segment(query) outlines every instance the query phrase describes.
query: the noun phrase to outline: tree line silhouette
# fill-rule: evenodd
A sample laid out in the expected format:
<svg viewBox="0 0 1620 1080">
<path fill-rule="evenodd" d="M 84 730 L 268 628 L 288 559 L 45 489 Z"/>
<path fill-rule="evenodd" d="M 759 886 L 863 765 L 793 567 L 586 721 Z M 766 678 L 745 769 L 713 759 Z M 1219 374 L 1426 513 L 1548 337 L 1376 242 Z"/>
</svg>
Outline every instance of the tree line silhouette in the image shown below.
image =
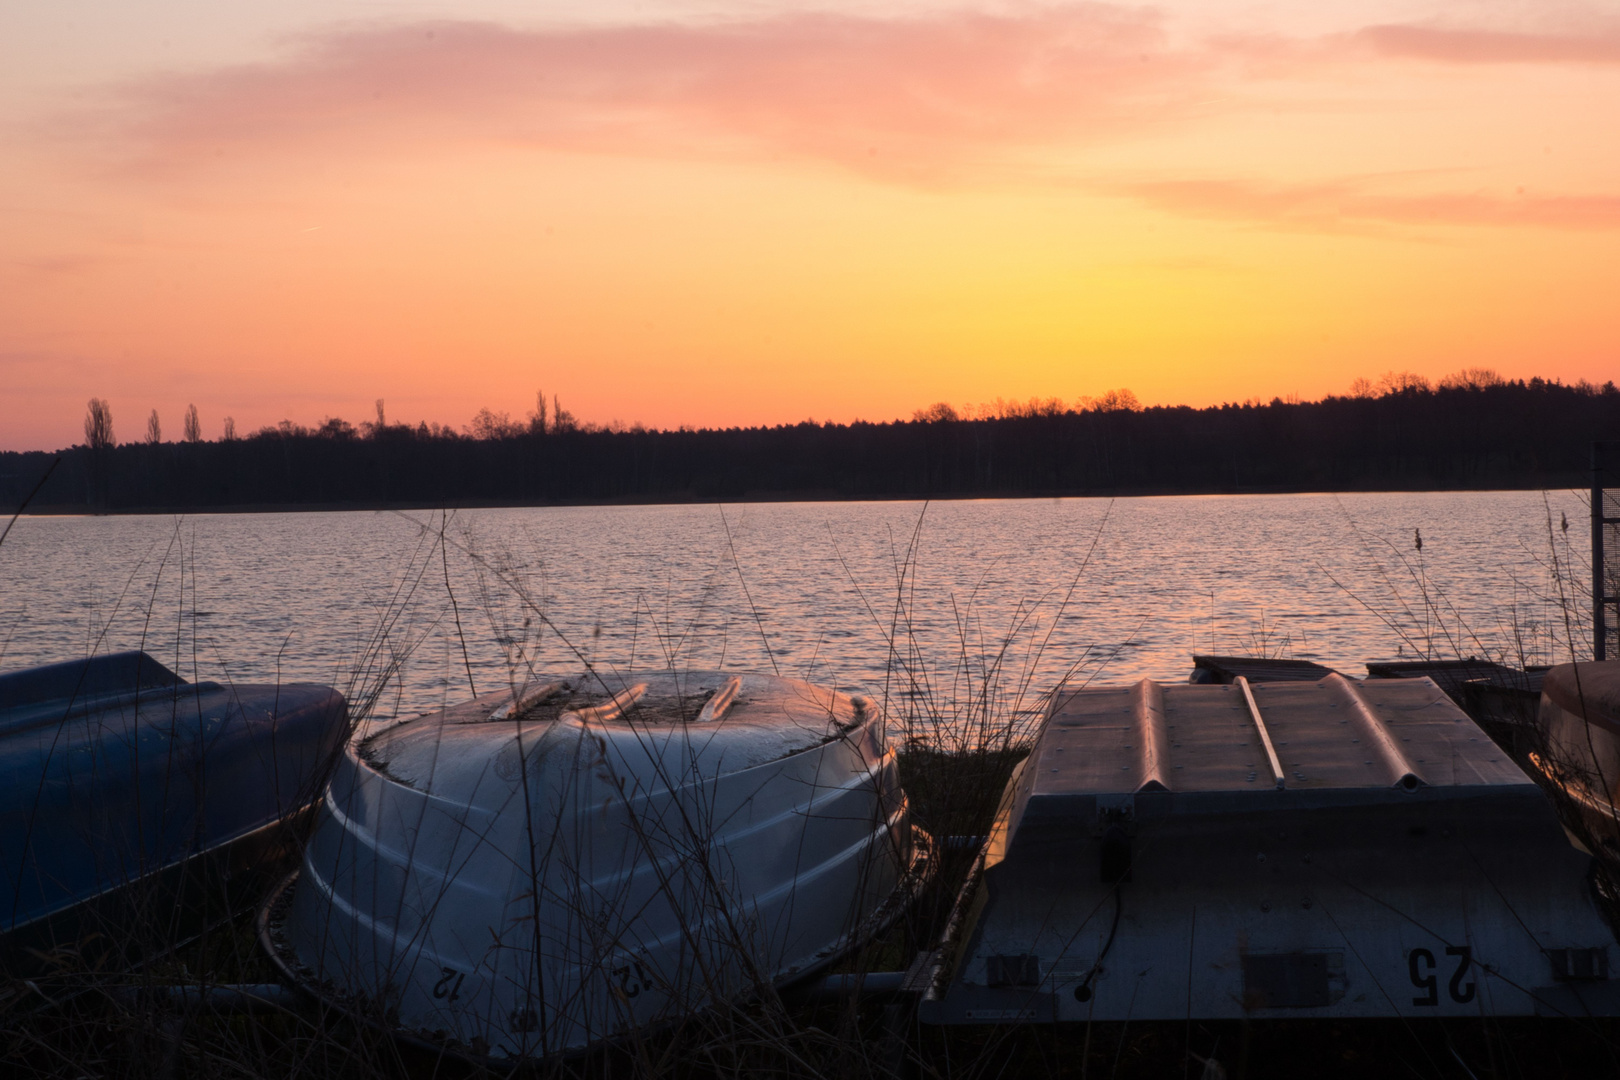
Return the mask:
<svg viewBox="0 0 1620 1080">
<path fill-rule="evenodd" d="M 1278 400 L 1206 407 L 1140 407 L 1128 390 L 1069 405 L 1054 399 L 961 408 L 942 403 L 918 411 L 911 420 L 841 424 L 808 422 L 770 427 L 661 430 L 587 424 L 543 397 L 526 421 L 485 410 L 460 432 L 441 425 L 388 424 L 379 400 L 376 419 L 356 425 L 335 417 L 312 429 L 284 421 L 244 437 L 203 440 L 194 408 L 186 412 L 183 442 L 164 442 L 155 412 L 142 442 L 116 443 L 109 403 L 93 398 L 87 411 L 85 443 L 60 452 L 0 452 L 0 506 L 14 511 L 61 458 L 28 507 L 37 513 L 371 506 L 433 506 L 756 499 L 1014 496 L 1577 487 L 1588 483 L 1591 441 L 1620 438 L 1620 390 L 1548 380 L 1508 381 L 1475 369 L 1431 385 L 1417 376 L 1390 374 L 1377 384 L 1359 379 L 1351 394 L 1307 402 Z"/>
</svg>

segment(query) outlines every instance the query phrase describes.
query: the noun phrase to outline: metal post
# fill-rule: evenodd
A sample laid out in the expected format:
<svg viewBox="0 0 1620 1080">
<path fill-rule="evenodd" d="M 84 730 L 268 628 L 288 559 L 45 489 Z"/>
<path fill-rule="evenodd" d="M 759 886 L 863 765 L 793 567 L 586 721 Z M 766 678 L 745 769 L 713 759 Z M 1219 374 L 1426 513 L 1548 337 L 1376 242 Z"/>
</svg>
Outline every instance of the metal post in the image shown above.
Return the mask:
<svg viewBox="0 0 1620 1080">
<path fill-rule="evenodd" d="M 1604 608 L 1614 598 L 1605 591 L 1604 577 L 1609 567 L 1604 556 L 1604 527 L 1610 519 L 1604 517 L 1604 444 L 1595 441 L 1592 445 L 1592 660 L 1599 661 L 1606 659 L 1609 652 L 1609 629 Z"/>
<path fill-rule="evenodd" d="M 1605 568 L 1604 545 L 1604 495 L 1602 443 L 1595 441 L 1592 445 L 1592 479 L 1590 508 L 1591 524 L 1592 596 L 1593 620 L 1593 658 L 1597 661 L 1606 660 L 1606 644 L 1604 572 Z"/>
</svg>

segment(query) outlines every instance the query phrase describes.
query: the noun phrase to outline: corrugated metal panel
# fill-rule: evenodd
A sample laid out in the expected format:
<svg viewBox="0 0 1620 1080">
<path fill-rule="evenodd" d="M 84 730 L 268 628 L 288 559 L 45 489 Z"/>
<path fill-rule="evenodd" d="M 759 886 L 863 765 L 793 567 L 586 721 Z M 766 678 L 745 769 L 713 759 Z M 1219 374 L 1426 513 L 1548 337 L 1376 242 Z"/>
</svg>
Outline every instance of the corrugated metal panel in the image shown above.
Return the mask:
<svg viewBox="0 0 1620 1080">
<path fill-rule="evenodd" d="M 1335 674 L 1313 683 L 1153 684 L 1059 692 L 1031 755 L 1015 780 L 985 848 L 983 870 L 963 891 L 938 979 L 924 1001 L 922 1017 L 932 1023 L 1173 1019 L 1245 1016 L 1502 1016 L 1544 1013 L 1620 1015 L 1620 982 L 1608 978 L 1615 937 L 1589 896 L 1590 857 L 1571 845 L 1544 793 L 1429 678 L 1352 681 Z"/>
<path fill-rule="evenodd" d="M 1429 679 L 1374 680 L 1359 684 L 1336 674 L 1312 683 L 1249 684 L 1261 718 L 1257 725 L 1239 685 L 1161 685 L 1147 680 L 1130 687 L 1089 689 L 1055 695 L 1049 723 L 1035 750 L 1035 795 L 1126 793 L 1162 789 L 1179 792 L 1257 792 L 1276 788 L 1261 732 L 1268 733 L 1282 767 L 1284 789 L 1387 788 L 1412 777 L 1419 784 L 1528 784 L 1523 772 Z"/>
</svg>

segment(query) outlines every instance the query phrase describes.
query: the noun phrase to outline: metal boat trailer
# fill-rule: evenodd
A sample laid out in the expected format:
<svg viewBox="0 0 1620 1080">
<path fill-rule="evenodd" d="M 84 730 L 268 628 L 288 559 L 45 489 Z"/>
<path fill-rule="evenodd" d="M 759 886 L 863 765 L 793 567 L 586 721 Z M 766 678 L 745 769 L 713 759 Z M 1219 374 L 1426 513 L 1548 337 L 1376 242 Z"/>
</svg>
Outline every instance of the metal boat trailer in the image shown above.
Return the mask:
<svg viewBox="0 0 1620 1080">
<path fill-rule="evenodd" d="M 1335 673 L 1317 681 L 1219 685 L 1139 684 L 1055 693 L 1035 746 L 1007 788 L 994 828 L 961 894 L 918 1012 L 931 1024 L 1263 1018 L 1620 1016 L 1615 935 L 1592 883 L 1593 859 L 1570 842 L 1548 797 L 1429 679 L 1351 681 Z"/>
</svg>

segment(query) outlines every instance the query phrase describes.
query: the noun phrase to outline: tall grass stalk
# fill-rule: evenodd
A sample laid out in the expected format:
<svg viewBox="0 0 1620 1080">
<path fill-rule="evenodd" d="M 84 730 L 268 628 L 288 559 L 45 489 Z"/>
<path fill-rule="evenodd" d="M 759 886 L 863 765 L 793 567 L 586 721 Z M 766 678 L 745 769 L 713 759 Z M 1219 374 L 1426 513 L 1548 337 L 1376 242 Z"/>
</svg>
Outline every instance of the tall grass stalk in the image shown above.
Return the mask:
<svg viewBox="0 0 1620 1080">
<path fill-rule="evenodd" d="M 1545 1023 L 1438 1024 L 1420 1028 L 1307 1022 L 1291 1025 L 1149 1024 L 921 1029 L 904 1009 L 854 995 L 831 1001 L 780 988 L 765 969 L 718 965 L 692 974 L 693 1011 L 580 1057 L 531 1062 L 528 1074 L 549 1077 L 983 1077 L 1062 1075 L 1117 1078 L 1200 1075 L 1207 1057 L 1247 1064 L 1247 1076 L 1451 1075 L 1447 1061 L 1489 1062 L 1496 1077 L 1536 1075 L 1549 1061 Z M 892 591 L 865 587 L 840 550 L 837 558 L 886 650 L 870 696 L 887 716 L 916 822 L 938 839 L 938 870 L 903 918 L 843 962 L 847 973 L 905 969 L 936 944 L 1013 768 L 1027 751 L 1051 688 L 1040 675 L 1059 619 L 1067 618 L 1108 520 L 1106 514 L 1066 586 L 1016 605 L 1007 621 L 993 626 L 983 614 L 985 578 L 964 596 L 930 594 L 921 576 L 926 548 L 926 509 L 891 551 Z M 19 1075 L 286 1078 L 476 1077 L 502 1075 L 503 1068 L 390 1037 L 366 1003 L 237 1014 L 201 1008 L 154 991 L 171 984 L 271 983 L 276 973 L 256 948 L 250 926 L 240 921 L 217 929 L 132 975 L 71 972 L 80 992 L 47 1009 L 5 1014 L 0 1049 Z M 553 615 L 544 575 L 508 551 L 489 549 L 448 515 L 418 524 L 418 542 L 348 663 L 343 681 L 357 730 L 400 711 L 402 672 L 437 634 L 459 655 L 471 690 L 480 654 L 499 652 L 505 668 L 500 689 L 480 688 L 493 702 L 555 674 L 552 653 L 602 692 L 619 691 L 634 670 L 688 670 L 692 642 L 719 588 L 707 587 L 696 610 L 674 613 L 636 596 L 627 655 L 603 656 L 596 642 L 567 632 Z M 705 899 L 697 956 L 758 956 L 757 929 L 739 915 L 710 849 L 713 807 L 697 801 L 688 815 L 637 820 L 642 848 L 680 845 L 683 881 Z M 1386 544 L 1395 568 L 1378 570 L 1397 602 L 1379 617 L 1417 655 L 1488 651 L 1420 562 Z M 745 593 L 748 620 L 775 666 L 766 624 L 726 520 L 726 548 L 715 565 L 734 574 Z M 1608 1035 L 1593 1045 L 1559 1042 L 1573 1070 L 1607 1059 Z M 943 647 L 926 633 L 921 609 L 931 602 L 948 608 L 951 639 Z M 475 601 L 466 612 L 452 590 L 451 559 L 463 560 L 473 576 Z M 1084 686 L 1080 674 L 1112 661 L 1088 651 L 1066 660 L 1060 681 Z M 419 625 L 410 615 L 441 579 L 444 613 Z M 183 618 L 176 623 L 175 656 L 207 649 Z M 178 603 L 195 605 L 195 551 L 182 559 L 193 585 Z M 529 866 L 535 882 L 567 869 L 538 860 Z M 148 628 L 160 626 L 156 588 L 146 598 Z M 1568 568 L 1571 554 L 1555 542 L 1551 563 Z M 591 904 L 579 896 L 582 929 Z"/>
</svg>

